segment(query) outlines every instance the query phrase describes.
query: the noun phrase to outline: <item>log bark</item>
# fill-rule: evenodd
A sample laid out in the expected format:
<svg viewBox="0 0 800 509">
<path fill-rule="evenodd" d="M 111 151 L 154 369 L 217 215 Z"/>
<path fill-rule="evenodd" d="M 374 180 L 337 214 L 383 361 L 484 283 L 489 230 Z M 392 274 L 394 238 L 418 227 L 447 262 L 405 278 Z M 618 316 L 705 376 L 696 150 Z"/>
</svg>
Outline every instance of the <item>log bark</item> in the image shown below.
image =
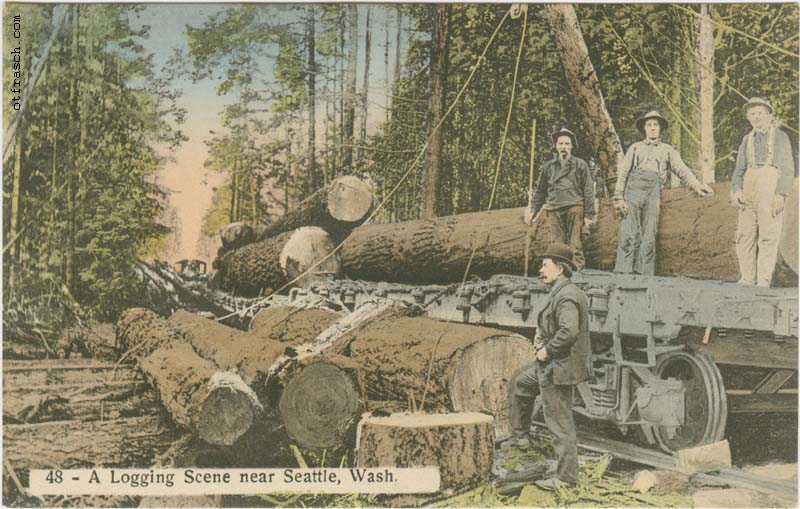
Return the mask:
<svg viewBox="0 0 800 509">
<path fill-rule="evenodd" d="M 411 407 L 433 411 L 486 412 L 494 415 L 498 434 L 505 433 L 508 419 L 508 384 L 514 371 L 533 359 L 533 347 L 527 339 L 519 335 L 491 328 L 444 322 L 425 317 L 398 317 L 371 321 L 339 341 L 339 349 L 345 345 L 350 356 L 362 370 L 367 397 L 372 400 L 410 401 Z"/>
<path fill-rule="evenodd" d="M 479 413 L 460 413 L 456 414 L 401 414 L 384 417 L 367 417 L 360 422 L 358 428 L 358 442 L 357 465 L 362 468 L 379 467 L 410 467 L 439 466 L 441 478 L 441 489 L 457 489 L 490 481 L 493 456 L 494 430 L 492 417 Z"/>
<path fill-rule="evenodd" d="M 592 64 L 574 8 L 571 4 L 546 4 L 544 8 L 544 13 L 550 27 L 550 33 L 559 51 L 567 79 L 578 109 L 584 121 L 600 170 L 605 176 L 607 181 L 615 180 L 618 166 L 622 163 L 623 153 L 621 143 L 605 104 L 598 77 Z"/>
<path fill-rule="evenodd" d="M 343 176 L 335 179 L 325 188 L 319 190 L 310 196 L 280 218 L 266 227 L 259 235 L 258 240 L 262 241 L 305 226 L 316 226 L 325 229 L 337 243 L 344 239 L 354 228 L 364 222 L 372 211 L 373 203 L 373 197 L 369 184 L 353 176 Z"/>
<path fill-rule="evenodd" d="M 177 424 L 190 430 L 211 444 L 231 445 L 250 428 L 261 407 L 255 394 L 237 374 L 229 372 L 221 372 L 215 363 L 199 356 L 191 344 L 191 334 L 177 327 L 147 310 L 135 309 L 128 312 L 118 323 L 118 337 L 127 350 L 135 355 L 139 366 L 158 391 L 162 403 Z"/>
<path fill-rule="evenodd" d="M 3 439 L 4 455 L 18 473 L 22 470 L 58 468 L 62 469 L 100 467 L 149 467 L 155 455 L 165 451 L 180 435 L 174 428 L 166 425 L 158 414 L 136 418 L 86 422 L 76 421 L 63 421 L 35 424 L 3 425 Z"/>
<path fill-rule="evenodd" d="M 303 227 L 247 246 L 227 254 L 218 260 L 220 284 L 223 290 L 242 296 L 253 297 L 263 294 L 271 294 L 316 265 L 298 284 L 309 284 L 338 274 L 340 265 L 338 255 L 332 255 L 337 245 L 329 234 L 319 227 Z"/>
<path fill-rule="evenodd" d="M 469 274 L 485 278 L 498 274 L 522 274 L 524 269 L 526 233 L 531 235 L 530 260 L 547 248 L 551 237 L 545 222 L 540 219 L 529 227 L 523 223 L 524 208 L 518 208 L 456 215 L 427 221 L 420 220 L 388 224 L 365 225 L 355 229 L 342 248 L 342 268 L 345 275 L 353 279 L 422 284 L 461 282 L 474 248 Z M 712 185 L 716 192 L 715 196 L 701 199 L 686 188 L 667 189 L 662 192 L 660 220 L 657 242 L 656 275 L 736 281 L 739 275 L 734 239 L 738 213 L 729 203 L 729 186 L 726 182 Z M 602 198 L 599 202 L 599 219 L 583 246 L 588 268 L 613 271 L 619 234 L 619 223 L 610 200 Z M 797 276 L 787 269 L 782 272 L 779 266 L 772 286 L 797 286 Z M 782 242 L 797 244 L 797 224 L 785 229 L 793 234 Z"/>
<path fill-rule="evenodd" d="M 180 309 L 170 317 L 168 322 L 183 332 L 194 349 L 202 357 L 212 361 L 221 369 L 238 372 L 248 385 L 254 386 L 256 381 L 264 377 L 272 365 L 284 352 L 286 345 L 270 339 L 265 335 L 257 335 L 235 329 L 198 315 Z"/>
<path fill-rule="evenodd" d="M 249 333 L 260 338 L 277 341 L 286 346 L 294 346 L 311 342 L 322 332 L 342 317 L 342 313 L 327 309 L 315 307 L 308 308 L 291 305 L 273 305 L 258 312 L 253 318 L 250 324 Z"/>
</svg>

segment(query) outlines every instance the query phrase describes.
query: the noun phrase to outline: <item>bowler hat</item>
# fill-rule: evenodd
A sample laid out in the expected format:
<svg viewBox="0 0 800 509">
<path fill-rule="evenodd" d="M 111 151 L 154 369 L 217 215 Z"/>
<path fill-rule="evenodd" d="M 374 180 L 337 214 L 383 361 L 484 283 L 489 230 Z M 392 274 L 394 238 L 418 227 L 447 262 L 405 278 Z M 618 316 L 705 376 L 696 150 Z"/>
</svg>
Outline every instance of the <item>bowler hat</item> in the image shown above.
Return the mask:
<svg viewBox="0 0 800 509">
<path fill-rule="evenodd" d="M 640 133 L 644 133 L 644 126 L 647 120 L 654 119 L 658 120 L 661 126 L 662 131 L 666 130 L 669 126 L 669 122 L 656 110 L 652 110 L 636 120 L 635 124 L 637 129 Z"/>
<path fill-rule="evenodd" d="M 573 270 L 576 270 L 576 266 L 573 261 L 574 252 L 568 245 L 561 243 L 551 243 L 544 252 L 539 257 L 539 259 L 543 259 L 547 258 L 568 264 Z"/>
<path fill-rule="evenodd" d="M 554 146 L 557 144 L 557 140 L 562 136 L 569 136 L 572 142 L 573 150 L 577 148 L 577 141 L 575 133 L 565 127 L 561 127 L 561 128 L 551 134 L 551 138 Z"/>
<path fill-rule="evenodd" d="M 742 108 L 742 110 L 745 115 L 748 109 L 754 106 L 763 106 L 771 113 L 773 112 L 773 108 L 770 101 L 766 98 L 758 97 L 755 96 L 748 99 L 747 103 L 745 103 Z"/>
</svg>

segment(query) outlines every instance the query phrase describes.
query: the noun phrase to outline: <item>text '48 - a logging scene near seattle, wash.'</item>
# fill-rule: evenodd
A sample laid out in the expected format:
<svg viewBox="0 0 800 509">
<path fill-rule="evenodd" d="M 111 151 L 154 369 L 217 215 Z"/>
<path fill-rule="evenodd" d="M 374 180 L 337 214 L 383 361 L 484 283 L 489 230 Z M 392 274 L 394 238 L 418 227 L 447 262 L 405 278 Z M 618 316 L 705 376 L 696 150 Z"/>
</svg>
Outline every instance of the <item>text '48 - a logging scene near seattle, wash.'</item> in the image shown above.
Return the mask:
<svg viewBox="0 0 800 509">
<path fill-rule="evenodd" d="M 5 2 L 3 6 L 3 367 L 3 505 L 11 507 L 797 507 L 799 7 L 798 3 L 578 4 L 229 3 L 169 4 Z"/>
</svg>

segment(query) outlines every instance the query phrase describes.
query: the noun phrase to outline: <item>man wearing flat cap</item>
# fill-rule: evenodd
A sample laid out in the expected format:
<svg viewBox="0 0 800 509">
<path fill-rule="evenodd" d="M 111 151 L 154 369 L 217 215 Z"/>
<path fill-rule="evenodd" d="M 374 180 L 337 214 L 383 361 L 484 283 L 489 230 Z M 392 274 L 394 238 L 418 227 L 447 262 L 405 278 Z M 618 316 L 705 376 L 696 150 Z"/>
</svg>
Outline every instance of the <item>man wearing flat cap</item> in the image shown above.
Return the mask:
<svg viewBox="0 0 800 509">
<path fill-rule="evenodd" d="M 667 184 L 671 173 L 677 175 L 683 183 L 700 196 L 710 196 L 715 193 L 710 187 L 700 182 L 684 162 L 677 150 L 660 139 L 661 132 L 670 125 L 660 112 L 653 110 L 636 120 L 636 127 L 645 139 L 630 146 L 618 171 L 616 186 L 613 198 L 614 207 L 621 217 L 620 234 L 616 259 L 615 272 L 653 275 L 655 271 L 655 251 L 661 188 Z"/>
<path fill-rule="evenodd" d="M 743 106 L 743 112 L 753 129 L 745 135 L 739 147 L 735 169 L 731 181 L 731 202 L 739 211 L 736 235 L 736 248 L 741 277 L 739 283 L 769 288 L 776 263 L 782 226 L 782 215 L 785 199 L 791 189 L 794 173 L 794 164 L 789 138 L 772 117 L 773 109 L 769 99 L 754 96 Z"/>
<path fill-rule="evenodd" d="M 531 424 L 532 412 L 536 396 L 541 394 L 547 426 L 555 438 L 555 446 L 558 459 L 557 468 L 553 477 L 537 482 L 539 486 L 548 489 L 577 484 L 579 476 L 576 435 L 572 407 L 574 386 L 590 378 L 591 356 L 589 329 L 588 300 L 584 292 L 569 279 L 575 268 L 572 249 L 563 243 L 555 243 L 550 245 L 541 257 L 540 277 L 551 289 L 544 307 L 538 316 L 534 345 L 536 352 L 534 361 L 516 372 L 510 385 L 510 424 L 513 434 L 512 445 L 526 445 Z"/>
<path fill-rule="evenodd" d="M 568 244 L 574 252 L 574 262 L 578 269 L 583 269 L 585 262 L 582 247 L 581 231 L 586 231 L 595 220 L 594 181 L 588 164 L 583 160 L 572 155 L 573 150 L 578 147 L 574 132 L 563 127 L 550 135 L 558 155 L 543 165 L 525 219 L 528 224 L 543 210 L 544 220 L 548 225 L 548 229 L 551 233 L 550 241 Z"/>
</svg>

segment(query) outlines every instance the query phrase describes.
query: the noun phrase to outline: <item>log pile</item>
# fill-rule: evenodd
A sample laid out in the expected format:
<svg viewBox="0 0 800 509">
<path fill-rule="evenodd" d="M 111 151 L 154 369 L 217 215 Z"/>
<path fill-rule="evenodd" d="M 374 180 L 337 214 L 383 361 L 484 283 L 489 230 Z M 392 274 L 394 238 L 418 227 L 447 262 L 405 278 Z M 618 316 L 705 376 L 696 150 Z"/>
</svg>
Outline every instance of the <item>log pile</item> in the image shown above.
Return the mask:
<svg viewBox="0 0 800 509">
<path fill-rule="evenodd" d="M 522 274 L 525 266 L 527 240 L 529 236 L 528 259 L 532 259 L 546 248 L 551 237 L 546 222 L 540 220 L 529 226 L 523 222 L 524 208 L 462 214 L 425 220 L 359 226 L 350 233 L 341 249 L 340 273 L 352 279 L 417 284 L 446 284 L 461 281 L 468 266 L 469 274 L 485 278 L 498 274 Z M 734 281 L 740 277 L 734 242 L 738 211 L 729 205 L 729 183 L 714 184 L 715 196 L 701 199 L 686 188 L 665 189 L 662 193 L 657 248 L 656 275 Z M 262 278 L 262 265 L 274 257 L 275 244 L 285 244 L 280 235 L 242 249 L 240 254 L 229 253 L 223 261 L 227 289 L 240 294 L 254 295 L 260 291 L 273 291 L 287 279 L 274 280 L 274 275 Z M 619 222 L 610 199 L 600 199 L 598 220 L 584 246 L 588 269 L 613 270 L 619 233 Z M 785 213 L 781 250 L 781 256 L 773 282 L 773 286 L 797 286 L 797 220 L 796 209 Z M 796 188 L 787 203 L 797 203 Z M 315 252 L 308 257 L 320 259 L 325 254 Z"/>
</svg>

